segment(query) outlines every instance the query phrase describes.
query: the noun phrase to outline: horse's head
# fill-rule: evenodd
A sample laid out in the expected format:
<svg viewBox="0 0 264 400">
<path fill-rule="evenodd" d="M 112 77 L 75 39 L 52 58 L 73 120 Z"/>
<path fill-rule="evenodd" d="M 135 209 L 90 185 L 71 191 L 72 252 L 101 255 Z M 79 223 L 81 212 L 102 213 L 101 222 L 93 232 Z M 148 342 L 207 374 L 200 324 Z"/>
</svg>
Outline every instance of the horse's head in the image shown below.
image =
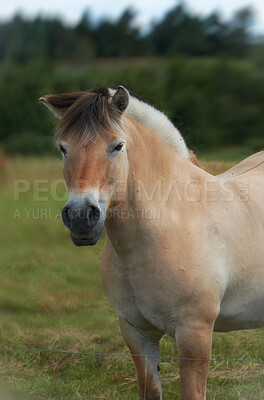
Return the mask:
<svg viewBox="0 0 264 400">
<path fill-rule="evenodd" d="M 127 158 L 125 144 L 125 136 L 122 127 L 122 115 L 128 105 L 129 95 L 124 87 L 119 87 L 117 91 L 111 91 L 106 88 L 99 88 L 92 91 L 61 95 L 48 95 L 40 99 L 53 113 L 61 119 L 56 131 L 59 147 L 64 157 L 64 175 L 69 193 L 69 199 L 62 211 L 62 220 L 70 232 L 73 243 L 78 246 L 91 245 L 96 244 L 102 234 L 106 218 L 107 211 L 117 203 L 122 186 L 120 182 L 125 182 L 127 171 Z"/>
</svg>

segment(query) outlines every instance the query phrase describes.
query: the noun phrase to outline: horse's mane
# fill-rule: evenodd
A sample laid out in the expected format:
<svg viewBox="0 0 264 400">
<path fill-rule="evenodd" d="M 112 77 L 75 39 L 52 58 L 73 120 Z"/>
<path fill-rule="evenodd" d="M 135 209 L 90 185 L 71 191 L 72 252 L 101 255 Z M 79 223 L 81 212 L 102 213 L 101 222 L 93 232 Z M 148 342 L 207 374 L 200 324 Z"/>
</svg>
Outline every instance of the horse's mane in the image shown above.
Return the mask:
<svg viewBox="0 0 264 400">
<path fill-rule="evenodd" d="M 111 99 L 117 89 L 101 87 L 89 91 L 70 94 L 68 101 L 61 95 L 48 96 L 48 100 L 52 106 L 52 102 L 62 110 L 66 110 L 56 130 L 56 137 L 60 140 L 74 134 L 74 138 L 76 145 L 87 142 L 100 134 L 101 131 L 110 131 L 114 128 L 119 128 L 122 130 L 121 116 L 119 111 L 111 104 Z M 182 155 L 188 158 L 188 150 L 184 140 L 178 130 L 166 116 L 146 100 L 131 92 L 128 106 L 125 111 L 125 115 L 156 131 L 172 146 Z M 74 97 L 74 100 L 70 106 L 68 105 Z"/>
<path fill-rule="evenodd" d="M 90 91 L 71 94 L 68 94 L 76 98 L 66 110 L 56 129 L 55 133 L 58 140 L 62 140 L 70 136 L 74 135 L 74 141 L 76 145 L 82 144 L 91 140 L 98 136 L 101 131 L 108 131 L 113 129 L 113 126 L 120 126 L 120 114 L 116 108 L 112 106 L 110 101 L 111 97 L 109 90 L 104 87 L 96 88 Z M 63 95 L 48 96 L 49 104 L 53 101 L 57 108 L 61 96 L 62 104 L 60 109 L 63 109 Z"/>
</svg>

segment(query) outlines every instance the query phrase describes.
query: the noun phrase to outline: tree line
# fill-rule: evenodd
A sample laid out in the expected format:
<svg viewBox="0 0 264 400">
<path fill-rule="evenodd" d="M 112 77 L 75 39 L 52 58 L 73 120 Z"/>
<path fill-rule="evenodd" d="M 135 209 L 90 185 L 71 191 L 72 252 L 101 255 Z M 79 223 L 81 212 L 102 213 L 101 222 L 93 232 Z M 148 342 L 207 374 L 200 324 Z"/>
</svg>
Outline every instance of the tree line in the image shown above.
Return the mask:
<svg viewBox="0 0 264 400">
<path fill-rule="evenodd" d="M 32 62 L 27 64 L 18 65 L 5 63 L 0 66 L 0 147 L 10 153 L 33 154 L 54 154 L 55 145 L 52 135 L 56 121 L 49 111 L 38 101 L 39 97 L 49 93 L 63 93 L 88 89 L 98 86 L 117 86 L 121 84 L 144 97 L 165 112 L 182 133 L 189 147 L 200 154 L 210 149 L 214 149 L 224 146 L 240 146 L 257 151 L 264 147 L 263 124 L 264 96 L 264 74 L 263 66 L 251 61 L 225 58 L 189 58 L 179 56 L 169 59 L 152 59 L 139 62 L 137 60 L 98 62 L 80 68 L 67 64 L 62 66 L 57 63 Z"/>
<path fill-rule="evenodd" d="M 21 63 L 36 59 L 44 59 L 57 61 L 62 60 L 73 60 L 86 62 L 95 58 L 154 56 L 171 56 L 175 55 L 198 56 L 228 56 L 244 58 L 248 57 L 253 48 L 264 40 L 252 36 L 251 29 L 254 19 L 254 14 L 250 7 L 243 8 L 234 13 L 228 20 L 224 20 L 219 13 L 215 12 L 205 16 L 194 15 L 186 7 L 183 2 L 164 13 L 160 20 L 153 22 L 146 33 L 136 25 L 136 13 L 130 8 L 126 9 L 115 21 L 105 18 L 96 22 L 92 20 L 88 11 L 84 12 L 79 22 L 73 27 L 67 25 L 57 18 L 50 19 L 39 16 L 31 21 L 18 14 L 11 21 L 0 23 L 0 61 L 12 61 Z"/>
</svg>

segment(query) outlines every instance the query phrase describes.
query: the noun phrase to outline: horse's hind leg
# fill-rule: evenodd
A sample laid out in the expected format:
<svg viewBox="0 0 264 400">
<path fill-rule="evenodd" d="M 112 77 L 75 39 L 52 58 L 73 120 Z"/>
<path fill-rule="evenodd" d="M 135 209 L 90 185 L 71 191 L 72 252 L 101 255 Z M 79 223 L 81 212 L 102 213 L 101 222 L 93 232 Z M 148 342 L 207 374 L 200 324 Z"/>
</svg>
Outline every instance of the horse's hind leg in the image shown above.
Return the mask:
<svg viewBox="0 0 264 400">
<path fill-rule="evenodd" d="M 176 341 L 179 353 L 179 356 L 183 358 L 180 362 L 181 386 L 181 400 L 206 400 L 206 384 L 209 365 L 209 361 L 205 361 L 210 358 L 211 353 L 212 335 L 213 327 L 206 324 L 196 323 L 192 323 L 177 328 L 176 337 Z M 201 361 L 184 360 L 184 358 L 199 360 Z"/>
<path fill-rule="evenodd" d="M 140 400 L 162 400 L 162 394 L 160 380 L 160 361 L 159 342 L 160 338 L 153 337 L 138 330 L 120 318 L 119 321 L 121 331 L 126 342 L 129 348 L 133 358 L 134 363 L 136 367 L 139 387 Z M 156 357 L 144 357 L 144 355 L 151 355 Z M 133 356 L 135 354 L 140 356 Z"/>
</svg>

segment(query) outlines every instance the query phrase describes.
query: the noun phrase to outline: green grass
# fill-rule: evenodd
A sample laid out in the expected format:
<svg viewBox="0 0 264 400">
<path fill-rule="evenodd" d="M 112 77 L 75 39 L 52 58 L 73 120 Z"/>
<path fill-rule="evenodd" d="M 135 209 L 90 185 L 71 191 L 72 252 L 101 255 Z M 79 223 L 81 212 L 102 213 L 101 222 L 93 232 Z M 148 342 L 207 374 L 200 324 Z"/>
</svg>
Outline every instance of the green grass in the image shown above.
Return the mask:
<svg viewBox="0 0 264 400">
<path fill-rule="evenodd" d="M 49 194 L 53 180 L 62 178 L 60 160 L 50 159 L 19 159 L 12 165 L 8 161 L 5 171 L 1 171 L 0 205 L 1 219 L 0 241 L 1 245 L 0 262 L 1 277 L 0 284 L 0 346 L 7 348 L 40 348 L 99 353 L 129 353 L 118 329 L 117 316 L 103 292 L 99 275 L 100 254 L 103 243 L 103 238 L 96 247 L 88 248 L 77 248 L 72 245 L 67 231 L 59 218 L 55 217 L 62 207 L 65 201 L 54 201 Z M 130 357 L 103 357 L 42 353 L 0 353 L 0 369 L 2 380 L 23 391 L 43 399 L 65 400 L 136 399 L 138 392 L 135 371 Z M 263 365 L 221 361 L 211 363 L 208 381 L 208 399 L 253 400 L 260 400 L 264 398 L 264 378 Z M 212 358 L 264 359 L 263 329 L 224 334 L 214 334 Z M 180 383 L 178 361 L 163 360 L 161 366 L 164 400 L 177 399 L 180 395 Z M 34 201 L 33 179 L 47 179 L 49 183 L 41 185 L 48 188 L 48 200 Z M 27 179 L 31 181 L 31 190 L 21 195 L 19 201 L 13 201 L 14 179 Z M 176 345 L 169 337 L 163 337 L 161 345 L 161 355 L 177 355 Z M 49 213 L 41 218 L 35 217 L 26 218 L 26 214 L 32 207 L 37 215 L 38 209 L 48 209 Z M 21 218 L 13 218 L 19 214 Z"/>
</svg>

